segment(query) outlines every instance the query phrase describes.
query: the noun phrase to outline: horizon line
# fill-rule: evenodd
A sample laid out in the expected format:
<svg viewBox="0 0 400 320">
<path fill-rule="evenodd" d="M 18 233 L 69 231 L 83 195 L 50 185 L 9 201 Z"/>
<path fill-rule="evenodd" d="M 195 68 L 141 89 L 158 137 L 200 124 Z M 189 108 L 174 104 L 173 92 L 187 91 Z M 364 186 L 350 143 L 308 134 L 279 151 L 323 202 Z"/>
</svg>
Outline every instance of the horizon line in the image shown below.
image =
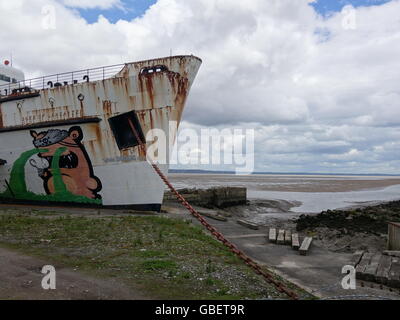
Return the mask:
<svg viewBox="0 0 400 320">
<path fill-rule="evenodd" d="M 273 172 L 253 171 L 250 175 L 264 174 L 275 175 L 324 175 L 347 176 L 400 176 L 400 174 L 380 173 L 330 173 L 318 172 L 320 173 L 314 172 Z M 191 173 L 189 172 L 198 173 L 205 173 L 228 174 L 236 174 L 236 171 L 223 170 L 219 170 L 197 169 L 169 169 L 170 174 L 174 171 L 178 173 Z"/>
</svg>

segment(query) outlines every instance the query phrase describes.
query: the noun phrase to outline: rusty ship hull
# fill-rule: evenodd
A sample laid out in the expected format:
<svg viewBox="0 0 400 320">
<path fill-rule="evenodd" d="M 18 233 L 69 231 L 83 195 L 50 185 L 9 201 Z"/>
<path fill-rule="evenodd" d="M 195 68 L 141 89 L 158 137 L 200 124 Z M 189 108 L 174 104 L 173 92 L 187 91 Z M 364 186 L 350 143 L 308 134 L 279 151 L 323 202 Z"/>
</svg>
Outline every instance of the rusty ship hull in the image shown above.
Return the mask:
<svg viewBox="0 0 400 320">
<path fill-rule="evenodd" d="M 164 191 L 163 183 L 146 159 L 146 147 L 158 137 L 153 136 L 154 128 L 165 132 L 168 138 L 168 155 L 173 146 L 188 94 L 202 61 L 195 56 L 176 56 L 54 75 L 0 86 L 0 202 L 84 206 L 121 207 L 142 210 L 160 210 Z M 168 160 L 159 166 L 165 174 L 168 170 Z M 140 145 L 139 139 L 145 140 L 146 146 Z"/>
</svg>

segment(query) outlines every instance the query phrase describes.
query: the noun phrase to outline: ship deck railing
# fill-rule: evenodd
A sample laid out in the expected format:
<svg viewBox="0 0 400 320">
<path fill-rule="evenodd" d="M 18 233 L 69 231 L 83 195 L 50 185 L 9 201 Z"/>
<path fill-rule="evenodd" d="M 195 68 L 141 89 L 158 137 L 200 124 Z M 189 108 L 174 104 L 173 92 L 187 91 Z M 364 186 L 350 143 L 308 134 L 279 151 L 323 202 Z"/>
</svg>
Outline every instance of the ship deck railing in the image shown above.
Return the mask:
<svg viewBox="0 0 400 320">
<path fill-rule="evenodd" d="M 56 74 L 20 81 L 15 83 L 11 83 L 0 85 L 0 98 L 26 93 L 30 93 L 45 89 L 54 88 L 86 82 L 98 81 L 116 77 L 126 64 L 116 64 L 118 65 L 113 65 L 95 68 Z"/>
</svg>

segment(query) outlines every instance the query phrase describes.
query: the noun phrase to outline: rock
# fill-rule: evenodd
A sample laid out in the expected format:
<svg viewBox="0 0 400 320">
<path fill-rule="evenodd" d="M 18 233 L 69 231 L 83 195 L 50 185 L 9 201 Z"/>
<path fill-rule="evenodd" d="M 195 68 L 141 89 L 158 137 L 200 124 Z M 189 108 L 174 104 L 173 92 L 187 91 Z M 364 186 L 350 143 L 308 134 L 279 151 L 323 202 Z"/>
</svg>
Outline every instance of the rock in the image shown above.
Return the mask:
<svg viewBox="0 0 400 320">
<path fill-rule="evenodd" d="M 393 251 L 387 250 L 383 252 L 383 254 L 388 256 L 399 257 L 400 259 L 400 251 Z"/>
</svg>

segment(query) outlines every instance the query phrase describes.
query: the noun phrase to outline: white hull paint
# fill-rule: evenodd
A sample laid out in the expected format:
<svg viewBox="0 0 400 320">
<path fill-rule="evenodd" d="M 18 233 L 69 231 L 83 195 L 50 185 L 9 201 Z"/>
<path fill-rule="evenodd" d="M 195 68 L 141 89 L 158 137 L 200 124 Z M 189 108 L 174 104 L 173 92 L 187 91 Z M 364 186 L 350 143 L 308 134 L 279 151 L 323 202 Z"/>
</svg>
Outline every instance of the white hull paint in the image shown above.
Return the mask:
<svg viewBox="0 0 400 320">
<path fill-rule="evenodd" d="M 202 61 L 194 56 L 179 56 L 126 64 L 116 75 L 106 78 L 103 71 L 103 79 L 96 81 L 90 79 L 95 77 L 88 72 L 90 81 L 75 81 L 73 74 L 70 82 L 54 88 L 54 81 L 44 78 L 40 81 L 45 87 L 38 90 L 32 90 L 35 86 L 30 83 L 29 90 L 18 92 L 13 95 L 0 95 L 0 159 L 7 163 L 0 165 L 0 201 L 46 202 L 79 205 L 96 205 L 116 207 L 127 207 L 156 210 L 161 206 L 164 190 L 163 183 L 146 159 L 144 150 L 139 146 L 123 146 L 124 142 L 132 140 L 132 134 L 122 135 L 122 140 L 117 141 L 118 131 L 129 127 L 123 125 L 127 119 L 139 121 L 138 127 L 145 137 L 152 128 L 168 131 L 173 145 L 188 93 Z M 168 165 L 161 165 L 162 172 L 167 173 Z M 172 131 L 169 125 L 171 121 L 177 124 Z M 112 127 L 111 121 L 117 124 L 116 129 Z M 6 88 L 0 86 L 0 93 Z"/>
</svg>

